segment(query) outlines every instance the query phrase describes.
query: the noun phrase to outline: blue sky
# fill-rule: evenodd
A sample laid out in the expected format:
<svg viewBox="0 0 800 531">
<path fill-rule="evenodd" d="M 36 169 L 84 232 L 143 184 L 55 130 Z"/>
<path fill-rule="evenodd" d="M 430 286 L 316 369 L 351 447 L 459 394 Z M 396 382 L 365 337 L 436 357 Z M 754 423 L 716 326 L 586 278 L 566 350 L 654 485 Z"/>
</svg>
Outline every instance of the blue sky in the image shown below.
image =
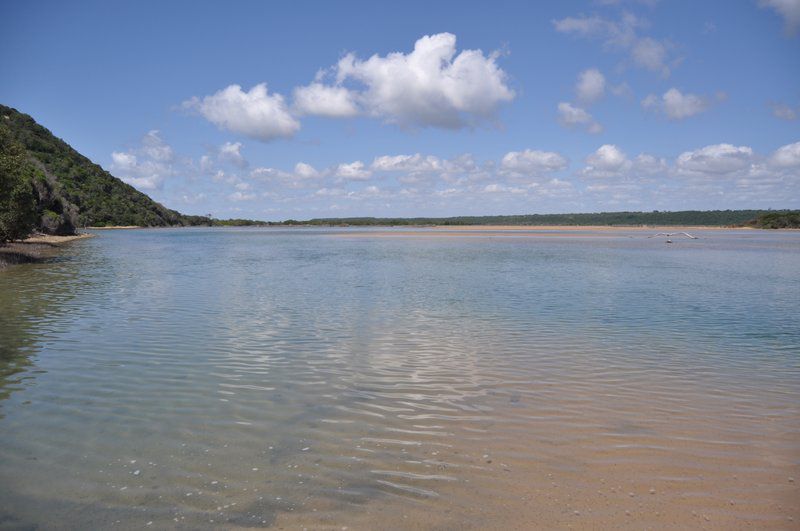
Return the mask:
<svg viewBox="0 0 800 531">
<path fill-rule="evenodd" d="M 167 206 L 188 213 L 276 220 L 362 215 L 431 216 L 626 210 L 800 207 L 800 0 L 675 1 L 515 2 L 400 2 L 275 3 L 261 2 L 33 2 L 2 2 L 0 14 L 7 23 L 0 37 L 0 101 L 30 115 L 94 161 Z"/>
</svg>

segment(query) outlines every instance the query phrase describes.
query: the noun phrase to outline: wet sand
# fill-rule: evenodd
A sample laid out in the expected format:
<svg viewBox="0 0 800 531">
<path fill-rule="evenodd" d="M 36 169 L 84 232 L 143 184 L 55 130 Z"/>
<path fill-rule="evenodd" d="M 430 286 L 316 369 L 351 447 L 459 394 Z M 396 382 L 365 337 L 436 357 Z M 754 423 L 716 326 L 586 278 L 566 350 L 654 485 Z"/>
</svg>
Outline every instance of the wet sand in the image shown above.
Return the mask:
<svg viewBox="0 0 800 531">
<path fill-rule="evenodd" d="M 17 243 L 26 244 L 41 244 L 58 245 L 77 240 L 94 237 L 94 235 L 85 233 L 61 236 L 56 235 L 38 234 L 25 239 Z"/>
<path fill-rule="evenodd" d="M 4 244 L 0 244 L 0 270 L 8 267 L 12 265 L 41 262 L 56 255 L 60 246 L 73 241 L 83 239 L 94 237 L 94 235 L 83 233 L 74 235 L 60 236 L 41 234 L 34 235 L 24 240 L 11 242 Z"/>
</svg>

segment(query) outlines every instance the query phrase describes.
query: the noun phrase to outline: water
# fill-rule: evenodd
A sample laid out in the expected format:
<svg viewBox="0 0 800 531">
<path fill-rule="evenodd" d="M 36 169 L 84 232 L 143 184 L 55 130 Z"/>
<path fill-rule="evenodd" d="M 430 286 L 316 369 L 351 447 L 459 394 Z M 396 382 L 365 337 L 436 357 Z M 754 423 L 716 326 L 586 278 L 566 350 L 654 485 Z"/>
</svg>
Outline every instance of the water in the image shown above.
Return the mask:
<svg viewBox="0 0 800 531">
<path fill-rule="evenodd" d="M 0 271 L 0 528 L 242 528 L 272 526 L 291 528 L 476 528 L 699 526 L 792 528 L 798 521 L 800 462 L 800 232 L 698 231 L 699 239 L 665 244 L 640 231 L 438 232 L 423 230 L 157 229 L 101 232 L 97 238 L 75 242 L 55 261 Z"/>
</svg>

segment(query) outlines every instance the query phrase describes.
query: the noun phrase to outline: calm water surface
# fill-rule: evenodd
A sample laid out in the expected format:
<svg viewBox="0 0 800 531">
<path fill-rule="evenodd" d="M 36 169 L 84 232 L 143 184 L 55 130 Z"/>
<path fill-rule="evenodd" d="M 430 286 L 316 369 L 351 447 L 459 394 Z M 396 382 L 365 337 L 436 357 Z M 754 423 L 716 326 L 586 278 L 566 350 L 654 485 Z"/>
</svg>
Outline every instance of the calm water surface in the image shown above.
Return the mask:
<svg viewBox="0 0 800 531">
<path fill-rule="evenodd" d="M 0 528 L 241 528 L 271 526 L 322 528 L 481 527 L 662 527 L 795 527 L 800 514 L 800 322 L 800 232 L 698 231 L 699 238 L 666 245 L 642 232 L 433 233 L 429 231 L 272 229 L 156 229 L 103 232 L 93 239 L 73 243 L 56 261 L 0 271 Z"/>
</svg>

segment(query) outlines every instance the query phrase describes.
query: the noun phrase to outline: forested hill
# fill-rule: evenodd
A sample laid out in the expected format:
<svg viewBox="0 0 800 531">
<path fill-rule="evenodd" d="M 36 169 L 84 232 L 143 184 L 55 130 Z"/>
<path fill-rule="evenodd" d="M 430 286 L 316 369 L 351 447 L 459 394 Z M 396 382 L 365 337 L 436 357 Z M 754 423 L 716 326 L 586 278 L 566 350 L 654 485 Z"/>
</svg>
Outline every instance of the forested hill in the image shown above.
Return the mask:
<svg viewBox="0 0 800 531">
<path fill-rule="evenodd" d="M 184 215 L 163 206 L 112 175 L 79 153 L 27 115 L 0 104 L 0 154 L 7 175 L 3 178 L 16 182 L 18 193 L 25 194 L 24 181 L 30 182 L 33 187 L 33 199 L 35 203 L 34 228 L 52 233 L 70 233 L 75 227 L 88 226 L 129 225 L 148 226 L 192 225 L 209 222 L 207 218 Z M 20 211 L 20 220 L 29 214 Z M 21 208 L 27 208 L 27 203 L 23 199 Z"/>
</svg>

